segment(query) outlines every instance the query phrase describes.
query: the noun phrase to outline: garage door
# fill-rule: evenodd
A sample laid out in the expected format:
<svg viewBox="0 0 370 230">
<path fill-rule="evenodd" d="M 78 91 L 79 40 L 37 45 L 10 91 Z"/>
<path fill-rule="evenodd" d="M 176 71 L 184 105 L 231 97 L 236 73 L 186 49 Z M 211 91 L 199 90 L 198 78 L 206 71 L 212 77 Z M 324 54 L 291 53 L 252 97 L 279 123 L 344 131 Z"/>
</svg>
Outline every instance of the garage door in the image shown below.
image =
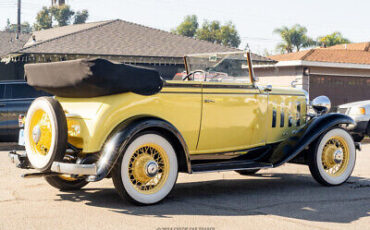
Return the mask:
<svg viewBox="0 0 370 230">
<path fill-rule="evenodd" d="M 370 77 L 358 77 L 336 76 L 330 76 L 310 75 L 309 90 L 311 100 L 316 97 L 321 95 L 325 95 L 329 97 L 334 107 L 338 105 L 350 102 L 370 99 Z"/>
</svg>

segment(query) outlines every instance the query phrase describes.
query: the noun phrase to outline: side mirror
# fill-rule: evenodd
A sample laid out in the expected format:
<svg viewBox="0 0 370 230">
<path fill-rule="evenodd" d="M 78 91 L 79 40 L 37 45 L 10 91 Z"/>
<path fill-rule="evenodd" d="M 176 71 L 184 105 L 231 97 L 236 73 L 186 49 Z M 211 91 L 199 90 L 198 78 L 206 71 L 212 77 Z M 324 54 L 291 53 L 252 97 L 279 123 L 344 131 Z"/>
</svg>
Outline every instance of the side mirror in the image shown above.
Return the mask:
<svg viewBox="0 0 370 230">
<path fill-rule="evenodd" d="M 318 115 L 321 115 L 329 112 L 331 107 L 331 103 L 329 98 L 326 96 L 318 96 L 320 97 L 316 97 L 311 103 L 312 108 L 313 108 Z"/>
</svg>

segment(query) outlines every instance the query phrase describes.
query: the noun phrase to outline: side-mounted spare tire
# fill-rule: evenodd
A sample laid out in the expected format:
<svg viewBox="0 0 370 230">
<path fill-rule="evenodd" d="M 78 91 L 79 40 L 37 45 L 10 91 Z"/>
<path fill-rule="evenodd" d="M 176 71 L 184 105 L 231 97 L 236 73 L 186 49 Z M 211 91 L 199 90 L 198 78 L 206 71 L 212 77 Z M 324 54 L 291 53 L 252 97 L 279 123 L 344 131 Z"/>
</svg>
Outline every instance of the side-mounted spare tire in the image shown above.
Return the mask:
<svg viewBox="0 0 370 230">
<path fill-rule="evenodd" d="M 27 113 L 25 124 L 25 145 L 27 157 L 32 166 L 33 167 L 41 172 L 48 171 L 54 161 L 62 161 L 65 154 L 67 143 L 67 121 L 62 107 L 56 99 L 49 97 L 40 97 L 33 101 Z"/>
</svg>

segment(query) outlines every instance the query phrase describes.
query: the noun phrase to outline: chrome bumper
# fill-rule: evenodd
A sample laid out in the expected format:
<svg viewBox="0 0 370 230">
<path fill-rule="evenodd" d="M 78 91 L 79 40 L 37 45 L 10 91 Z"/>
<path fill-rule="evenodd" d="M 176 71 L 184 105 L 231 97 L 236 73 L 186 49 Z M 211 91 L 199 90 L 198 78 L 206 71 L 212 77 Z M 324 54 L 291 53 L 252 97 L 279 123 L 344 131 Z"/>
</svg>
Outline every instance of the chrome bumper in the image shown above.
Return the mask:
<svg viewBox="0 0 370 230">
<path fill-rule="evenodd" d="M 98 174 L 97 173 L 97 168 L 96 164 L 77 164 L 71 163 L 57 162 L 53 162 L 52 166 L 50 170 L 52 172 L 63 174 L 82 175 L 89 175 L 89 176 Z M 19 154 L 14 151 L 10 152 L 9 153 L 9 157 L 12 163 L 16 164 L 17 167 L 24 169 L 31 169 L 32 167 L 28 161 L 27 156 L 24 154 Z"/>
<path fill-rule="evenodd" d="M 53 162 L 51 169 L 52 172 L 55 172 L 63 174 L 67 174 L 84 175 L 96 175 L 97 173 L 97 168 L 96 164 L 79 164 L 69 163 L 57 162 Z"/>
</svg>

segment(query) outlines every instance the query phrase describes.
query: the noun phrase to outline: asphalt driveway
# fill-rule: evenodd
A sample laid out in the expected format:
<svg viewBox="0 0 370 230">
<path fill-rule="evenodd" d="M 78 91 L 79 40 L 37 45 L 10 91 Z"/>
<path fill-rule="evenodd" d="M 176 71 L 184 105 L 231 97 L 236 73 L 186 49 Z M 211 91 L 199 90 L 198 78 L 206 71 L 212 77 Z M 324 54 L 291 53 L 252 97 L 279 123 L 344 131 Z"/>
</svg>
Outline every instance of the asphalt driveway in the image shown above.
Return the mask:
<svg viewBox="0 0 370 230">
<path fill-rule="evenodd" d="M 362 151 L 358 153 L 356 166 L 352 178 L 342 186 L 334 187 L 322 187 L 312 179 L 306 166 L 290 164 L 274 169 L 263 170 L 255 176 L 241 176 L 233 172 L 201 174 L 192 175 L 180 174 L 176 187 L 167 199 L 158 205 L 143 207 L 134 206 L 121 200 L 114 190 L 112 181 L 107 179 L 97 183 L 90 184 L 82 190 L 77 192 L 61 192 L 51 187 L 42 178 L 24 179 L 20 177 L 23 171 L 14 167 L 7 158 L 7 152 L 0 151 L 0 230 L 11 229 L 161 229 L 285 229 L 370 229 L 370 144 L 365 144 Z"/>
</svg>

